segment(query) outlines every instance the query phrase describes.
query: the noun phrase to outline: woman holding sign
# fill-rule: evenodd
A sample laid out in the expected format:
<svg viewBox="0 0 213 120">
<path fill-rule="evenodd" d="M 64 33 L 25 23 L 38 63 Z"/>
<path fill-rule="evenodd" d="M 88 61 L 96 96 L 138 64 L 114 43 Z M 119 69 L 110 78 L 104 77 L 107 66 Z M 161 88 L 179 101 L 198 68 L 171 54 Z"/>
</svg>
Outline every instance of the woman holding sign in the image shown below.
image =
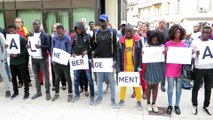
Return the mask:
<svg viewBox="0 0 213 120">
<path fill-rule="evenodd" d="M 167 114 L 171 114 L 172 112 L 173 107 L 172 106 L 172 99 L 174 84 L 176 81 L 176 100 L 175 107 L 175 112 L 178 116 L 181 112 L 179 106 L 180 99 L 182 90 L 182 81 L 180 77 L 182 66 L 182 64 L 166 63 L 166 72 L 165 74 L 167 78 L 168 82 L 168 102 L 169 104 L 167 110 Z M 167 53 L 167 50 L 171 47 L 186 47 L 186 44 L 181 40 L 184 39 L 185 33 L 185 29 L 180 26 L 181 25 L 175 24 L 170 28 L 169 33 L 170 40 L 167 42 L 166 42 L 165 46 L 166 48 L 165 53 Z"/>
<path fill-rule="evenodd" d="M 133 29 L 132 25 L 128 24 L 126 30 L 126 35 L 120 39 L 118 43 L 117 54 L 117 72 L 122 72 L 120 71 L 127 72 L 137 72 L 141 70 L 141 53 L 141 47 L 142 47 L 140 42 L 141 42 L 140 38 L 136 35 L 133 34 Z M 138 110 L 142 110 L 141 100 L 141 98 L 142 100 L 140 87 L 134 87 L 134 90 L 136 94 L 137 106 Z M 121 87 L 120 96 L 120 101 L 118 107 L 119 108 L 123 106 L 126 93 L 126 88 L 128 87 Z"/>
</svg>

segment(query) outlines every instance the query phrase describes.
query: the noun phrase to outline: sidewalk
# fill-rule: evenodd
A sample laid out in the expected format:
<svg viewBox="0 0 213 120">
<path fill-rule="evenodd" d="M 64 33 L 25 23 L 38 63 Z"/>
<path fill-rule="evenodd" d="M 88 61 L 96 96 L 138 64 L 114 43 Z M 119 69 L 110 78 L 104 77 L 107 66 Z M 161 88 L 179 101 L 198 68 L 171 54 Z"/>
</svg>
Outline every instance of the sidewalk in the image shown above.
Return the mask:
<svg viewBox="0 0 213 120">
<path fill-rule="evenodd" d="M 42 97 L 35 100 L 31 100 L 31 98 L 23 102 L 23 91 L 24 91 L 23 87 L 19 90 L 20 94 L 16 99 L 12 100 L 5 98 L 4 83 L 3 85 L 3 81 L 0 85 L 0 120 L 71 120 L 75 119 L 82 120 L 100 120 L 104 119 L 109 120 L 212 120 L 213 116 L 209 116 L 202 110 L 203 96 L 203 88 L 201 88 L 199 98 L 198 115 L 194 116 L 191 112 L 191 90 L 183 90 L 182 95 L 180 107 L 181 111 L 181 115 L 176 115 L 174 111 L 171 116 L 166 114 L 167 100 L 167 94 L 163 92 L 159 89 L 158 99 L 157 100 L 157 104 L 160 108 L 159 114 L 152 113 L 148 113 L 146 109 L 146 100 L 142 100 L 143 110 L 139 112 L 136 107 L 136 100 L 131 98 L 130 97 L 132 92 L 132 88 L 128 88 L 127 92 L 126 99 L 124 106 L 120 109 L 113 109 L 109 101 L 109 94 L 104 94 L 104 98 L 101 104 L 94 106 L 89 105 L 89 98 L 85 97 L 83 92 L 80 99 L 75 103 L 69 103 L 65 100 L 67 100 L 67 91 L 60 90 L 60 98 L 54 102 L 50 101 L 45 100 L 44 84 L 42 87 L 43 93 Z M 35 94 L 35 88 L 34 84 L 30 89 L 30 97 Z M 116 87 L 116 94 L 117 96 L 116 101 L 119 102 L 119 91 L 120 91 L 118 87 Z M 213 112 L 213 102 L 210 106 L 210 107 Z M 53 97 L 54 92 L 50 93 Z M 175 90 L 173 95 L 175 95 Z M 34 81 L 31 82 L 34 83 Z"/>
</svg>

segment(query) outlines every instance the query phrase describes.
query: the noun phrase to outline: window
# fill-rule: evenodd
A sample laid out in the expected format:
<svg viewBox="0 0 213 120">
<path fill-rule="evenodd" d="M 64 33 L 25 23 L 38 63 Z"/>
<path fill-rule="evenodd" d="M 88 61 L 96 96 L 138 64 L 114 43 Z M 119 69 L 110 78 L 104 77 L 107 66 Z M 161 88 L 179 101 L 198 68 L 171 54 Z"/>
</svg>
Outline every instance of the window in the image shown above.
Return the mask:
<svg viewBox="0 0 213 120">
<path fill-rule="evenodd" d="M 0 21 L 0 27 L 3 28 L 4 28 L 5 24 L 4 26 L 4 15 L 3 11 L 0 11 L 0 19 L 1 23 Z"/>
<path fill-rule="evenodd" d="M 170 2 L 166 2 L 165 7 L 165 14 L 169 14 L 170 10 Z"/>
<path fill-rule="evenodd" d="M 180 0 L 176 0 L 175 5 L 175 13 L 179 13 L 180 11 Z"/>
<path fill-rule="evenodd" d="M 94 21 L 95 23 L 95 9 L 93 9 L 87 8 L 89 9 L 85 8 L 75 8 L 77 9 L 73 9 L 73 24 L 74 26 L 76 22 L 82 20 L 80 19 L 85 18 L 87 23 L 87 25 L 88 27 L 88 23 L 91 21 Z"/>
<path fill-rule="evenodd" d="M 211 1 L 209 0 L 198 0 L 198 12 L 208 12 L 210 9 Z"/>
</svg>

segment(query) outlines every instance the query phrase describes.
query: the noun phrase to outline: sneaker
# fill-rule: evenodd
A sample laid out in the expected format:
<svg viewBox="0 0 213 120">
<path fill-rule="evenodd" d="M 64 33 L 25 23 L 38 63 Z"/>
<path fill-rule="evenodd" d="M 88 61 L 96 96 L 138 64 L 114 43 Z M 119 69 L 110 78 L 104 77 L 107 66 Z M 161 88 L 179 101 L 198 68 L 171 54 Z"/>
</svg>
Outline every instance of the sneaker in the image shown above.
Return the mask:
<svg viewBox="0 0 213 120">
<path fill-rule="evenodd" d="M 213 115 L 212 114 L 209 107 L 203 107 L 204 111 L 209 115 Z"/>
<path fill-rule="evenodd" d="M 29 98 L 30 95 L 29 92 L 26 92 L 24 95 L 23 99 L 25 100 Z"/>
<path fill-rule="evenodd" d="M 159 111 L 158 107 L 157 107 L 155 103 L 154 105 L 153 103 L 152 108 L 155 113 L 158 113 Z"/>
<path fill-rule="evenodd" d="M 85 91 L 85 96 L 88 97 L 89 96 L 89 92 L 87 91 Z"/>
<path fill-rule="evenodd" d="M 98 97 L 93 105 L 95 106 L 96 105 L 100 104 L 102 100 L 102 99 Z"/>
<path fill-rule="evenodd" d="M 20 93 L 13 93 L 12 97 L 11 95 L 11 100 L 16 98 L 19 94 Z"/>
<path fill-rule="evenodd" d="M 50 93 L 47 93 L 46 95 L 46 99 L 48 102 L 51 98 L 51 97 Z"/>
<path fill-rule="evenodd" d="M 83 91 L 83 89 L 81 89 L 80 92 L 81 94 Z"/>
<path fill-rule="evenodd" d="M 135 98 L 136 96 L 135 92 L 133 92 L 131 96 L 131 98 Z"/>
<path fill-rule="evenodd" d="M 139 102 L 138 100 L 137 105 L 138 110 L 142 111 L 140 110 L 142 110 L 142 106 L 140 100 Z"/>
<path fill-rule="evenodd" d="M 71 94 L 69 94 L 67 100 L 67 102 L 71 102 L 73 98 L 73 95 Z"/>
<path fill-rule="evenodd" d="M 10 91 L 6 91 L 6 95 L 5 93 L 6 98 L 9 98 L 11 95 Z"/>
<path fill-rule="evenodd" d="M 33 100 L 43 95 L 40 93 L 36 93 L 31 99 Z"/>
<path fill-rule="evenodd" d="M 172 106 L 168 106 L 167 110 L 167 114 L 171 115 L 172 111 L 173 107 L 172 109 Z"/>
<path fill-rule="evenodd" d="M 28 83 L 29 87 L 32 86 L 32 83 L 30 82 Z"/>
<path fill-rule="evenodd" d="M 54 101 L 58 99 L 59 95 L 58 93 L 55 93 L 54 98 L 53 96 L 52 101 Z"/>
<path fill-rule="evenodd" d="M 2 79 L 4 78 L 0 77 L 0 83 L 4 80 Z"/>
<path fill-rule="evenodd" d="M 55 91 L 55 87 L 52 87 L 52 91 Z"/>
<path fill-rule="evenodd" d="M 116 109 L 117 107 L 115 100 L 116 99 L 112 99 L 111 102 L 113 109 Z"/>
<path fill-rule="evenodd" d="M 73 99 L 72 98 L 72 103 L 73 103 L 79 100 L 80 96 L 75 95 Z"/>
<path fill-rule="evenodd" d="M 151 104 L 147 104 L 147 111 L 150 112 L 152 111 L 152 107 Z"/>
<path fill-rule="evenodd" d="M 144 94 L 142 96 L 143 99 L 146 99 L 146 92 L 144 92 Z"/>
<path fill-rule="evenodd" d="M 21 82 L 19 85 L 18 83 L 18 88 L 22 88 L 23 84 Z"/>
<path fill-rule="evenodd" d="M 175 106 L 175 113 L 178 115 L 182 114 L 181 113 L 180 108 L 177 106 Z"/>
<path fill-rule="evenodd" d="M 119 109 L 124 105 L 124 101 L 122 100 L 121 99 L 117 107 Z"/>
<path fill-rule="evenodd" d="M 161 89 L 163 93 L 164 92 L 166 91 L 165 86 L 161 85 Z"/>
<path fill-rule="evenodd" d="M 66 86 L 62 86 L 62 90 L 66 90 Z"/>
<path fill-rule="evenodd" d="M 90 101 L 89 104 L 92 105 L 95 103 L 94 98 L 95 97 L 90 97 Z"/>
<path fill-rule="evenodd" d="M 198 111 L 197 107 L 195 106 L 193 106 L 192 109 L 192 114 L 197 115 Z"/>
</svg>

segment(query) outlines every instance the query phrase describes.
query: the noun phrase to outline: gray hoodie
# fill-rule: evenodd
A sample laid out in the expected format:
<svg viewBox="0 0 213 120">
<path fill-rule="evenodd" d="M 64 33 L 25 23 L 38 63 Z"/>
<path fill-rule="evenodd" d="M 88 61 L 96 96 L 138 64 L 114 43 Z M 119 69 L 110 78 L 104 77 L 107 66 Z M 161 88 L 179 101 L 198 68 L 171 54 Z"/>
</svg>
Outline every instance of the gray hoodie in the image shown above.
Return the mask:
<svg viewBox="0 0 213 120">
<path fill-rule="evenodd" d="M 5 48 L 6 42 L 4 35 L 1 33 L 0 34 L 0 58 L 1 60 L 5 60 L 7 56 L 7 52 Z"/>
</svg>

